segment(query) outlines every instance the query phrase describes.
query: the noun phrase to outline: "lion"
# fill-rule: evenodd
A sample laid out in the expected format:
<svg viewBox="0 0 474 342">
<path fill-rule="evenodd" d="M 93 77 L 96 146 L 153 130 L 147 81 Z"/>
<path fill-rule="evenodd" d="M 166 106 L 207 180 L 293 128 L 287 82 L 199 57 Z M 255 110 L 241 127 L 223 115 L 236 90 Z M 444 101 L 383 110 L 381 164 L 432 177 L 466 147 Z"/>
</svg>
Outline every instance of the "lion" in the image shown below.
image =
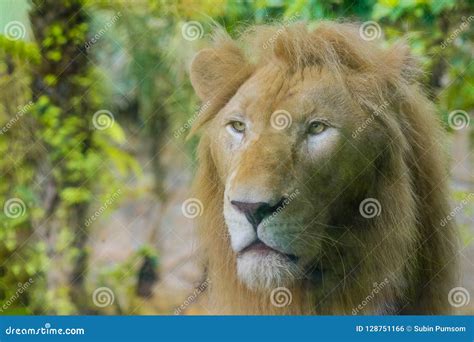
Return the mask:
<svg viewBox="0 0 474 342">
<path fill-rule="evenodd" d="M 190 66 L 190 80 L 197 95 L 204 105 L 190 133 L 201 133 L 198 148 L 198 168 L 193 190 L 204 207 L 197 223 L 209 279 L 209 307 L 214 314 L 287 315 L 445 314 L 451 312 L 447 293 L 455 285 L 457 245 L 456 227 L 451 222 L 441 225 L 449 210 L 441 126 L 436 118 L 435 109 L 419 85 L 420 70 L 405 41 L 398 41 L 386 48 L 360 34 L 358 25 L 353 23 L 320 22 L 311 26 L 302 22 L 284 26 L 270 25 L 250 27 L 235 40 L 218 28 L 212 47 L 198 51 Z"/>
</svg>

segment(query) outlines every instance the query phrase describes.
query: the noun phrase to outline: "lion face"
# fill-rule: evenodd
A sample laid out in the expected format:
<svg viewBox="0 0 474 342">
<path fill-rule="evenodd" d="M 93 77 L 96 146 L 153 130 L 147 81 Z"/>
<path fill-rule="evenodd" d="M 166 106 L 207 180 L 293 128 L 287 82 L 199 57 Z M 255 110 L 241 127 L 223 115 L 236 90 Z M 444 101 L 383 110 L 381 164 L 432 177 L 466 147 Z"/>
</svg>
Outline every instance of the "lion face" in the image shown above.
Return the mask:
<svg viewBox="0 0 474 342">
<path fill-rule="evenodd" d="M 417 81 L 420 71 L 406 44 L 401 42 L 387 48 L 361 38 L 359 25 L 322 22 L 310 30 L 303 22 L 285 27 L 264 25 L 252 28 L 236 40 L 221 32 L 215 32 L 213 48 L 200 50 L 190 65 L 191 82 L 203 105 L 191 132 L 203 130 L 198 149 L 199 167 L 194 185 L 196 197 L 203 201 L 203 211 L 198 224 L 199 234 L 207 264 L 213 303 L 218 312 L 244 314 L 354 314 L 354 303 L 363 303 L 369 290 L 383 278 L 390 282 L 364 309 L 364 313 L 425 313 L 434 314 L 445 312 L 449 305 L 440 293 L 448 293 L 453 284 L 454 269 L 445 266 L 442 273 L 439 266 L 456 259 L 456 230 L 454 225 L 439 226 L 450 211 L 445 191 L 446 181 L 439 138 L 440 132 L 433 106 L 421 91 Z M 294 299 L 283 311 L 275 306 L 270 291 L 279 286 L 288 287 Z M 381 208 L 375 216 L 367 216 L 362 205 L 366 199 L 377 199 Z"/>
<path fill-rule="evenodd" d="M 332 209 L 336 206 L 342 207 L 340 196 L 366 165 L 367 159 L 348 138 L 363 114 L 356 110 L 345 88 L 323 69 L 314 67 L 293 74 L 283 65 L 276 63 L 261 68 L 245 82 L 213 119 L 209 131 L 211 135 L 211 150 L 221 181 L 224 186 L 223 213 L 230 237 L 231 246 L 237 257 L 237 275 L 250 289 L 267 289 L 279 286 L 289 286 L 297 280 L 307 276 L 308 272 L 317 262 L 326 228 L 333 222 L 331 215 Z"/>
</svg>

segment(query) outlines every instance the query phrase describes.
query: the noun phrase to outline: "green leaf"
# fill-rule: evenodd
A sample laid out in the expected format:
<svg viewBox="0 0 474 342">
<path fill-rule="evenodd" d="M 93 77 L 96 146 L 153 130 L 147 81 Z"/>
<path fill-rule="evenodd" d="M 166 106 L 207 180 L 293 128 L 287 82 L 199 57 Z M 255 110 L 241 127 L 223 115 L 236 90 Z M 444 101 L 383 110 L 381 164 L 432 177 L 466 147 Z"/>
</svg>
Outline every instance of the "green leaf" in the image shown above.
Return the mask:
<svg viewBox="0 0 474 342">
<path fill-rule="evenodd" d="M 92 196 L 91 192 L 87 189 L 82 187 L 67 187 L 60 192 L 60 197 L 68 204 L 74 204 L 78 203 L 87 202 L 91 200 Z"/>
</svg>

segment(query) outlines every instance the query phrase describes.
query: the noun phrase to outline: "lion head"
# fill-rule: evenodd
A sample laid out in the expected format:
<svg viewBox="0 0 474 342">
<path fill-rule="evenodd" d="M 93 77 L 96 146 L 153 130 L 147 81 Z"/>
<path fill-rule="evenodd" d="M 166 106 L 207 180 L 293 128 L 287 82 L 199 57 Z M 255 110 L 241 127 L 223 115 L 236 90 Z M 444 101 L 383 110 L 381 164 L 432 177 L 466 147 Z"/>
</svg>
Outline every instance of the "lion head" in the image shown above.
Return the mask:
<svg viewBox="0 0 474 342">
<path fill-rule="evenodd" d="M 387 282 L 377 299 L 366 305 L 366 312 L 391 312 L 395 310 L 419 308 L 414 302 L 422 297 L 412 287 L 416 281 L 432 281 L 416 271 L 437 262 L 455 249 L 442 246 L 436 237 L 436 217 L 447 211 L 443 187 L 442 163 L 436 153 L 439 132 L 431 105 L 422 94 L 416 82 L 418 69 L 406 46 L 400 43 L 386 50 L 360 37 L 356 25 L 321 22 L 313 31 L 301 23 L 282 28 L 264 26 L 253 28 L 236 42 L 220 32 L 213 48 L 199 52 L 191 65 L 191 80 L 197 94 L 206 104 L 206 109 L 197 120 L 194 130 L 201 129 L 203 133 L 200 145 L 200 168 L 197 181 L 197 195 L 203 201 L 204 213 L 200 224 L 209 265 L 209 271 L 216 297 L 228 298 L 219 304 L 225 312 L 269 313 L 275 310 L 273 291 L 278 288 L 288 289 L 293 302 L 285 313 L 333 312 L 351 312 L 376 283 Z M 430 256 L 423 256 L 422 238 L 427 238 L 430 233 Z M 446 284 L 450 271 L 440 275 L 428 274 Z M 452 228 L 440 234 L 454 244 Z M 427 199 L 433 207 L 425 208 Z"/>
</svg>

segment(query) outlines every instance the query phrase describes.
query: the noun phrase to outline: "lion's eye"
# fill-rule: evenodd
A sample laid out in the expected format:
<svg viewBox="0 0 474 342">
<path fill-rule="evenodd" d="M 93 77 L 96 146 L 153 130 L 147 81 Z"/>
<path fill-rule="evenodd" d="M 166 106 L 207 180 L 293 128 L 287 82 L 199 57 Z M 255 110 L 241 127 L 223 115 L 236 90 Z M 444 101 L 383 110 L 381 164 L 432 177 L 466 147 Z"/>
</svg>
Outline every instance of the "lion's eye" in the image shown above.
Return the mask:
<svg viewBox="0 0 474 342">
<path fill-rule="evenodd" d="M 231 129 L 237 133 L 244 133 L 245 131 L 245 125 L 243 122 L 239 121 L 233 121 L 228 124 L 228 125 Z"/>
<path fill-rule="evenodd" d="M 308 129 L 308 133 L 311 135 L 316 135 L 321 133 L 328 127 L 323 123 L 318 121 L 315 121 L 311 122 Z"/>
</svg>

